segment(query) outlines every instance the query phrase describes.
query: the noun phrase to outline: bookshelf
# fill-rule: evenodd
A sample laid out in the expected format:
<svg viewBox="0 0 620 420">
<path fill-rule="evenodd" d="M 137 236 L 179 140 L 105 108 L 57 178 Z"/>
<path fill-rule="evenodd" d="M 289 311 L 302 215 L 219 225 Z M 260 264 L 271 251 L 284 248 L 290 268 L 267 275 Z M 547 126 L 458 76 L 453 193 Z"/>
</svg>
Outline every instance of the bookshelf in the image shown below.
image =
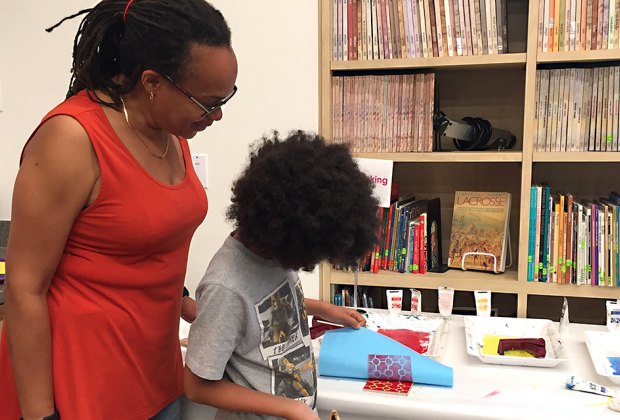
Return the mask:
<svg viewBox="0 0 620 420">
<path fill-rule="evenodd" d="M 452 270 L 445 273 L 429 273 L 418 275 L 381 271 L 377 274 L 360 272 L 359 286 L 430 289 L 446 286 L 465 292 L 484 289 L 516 296 L 516 316 L 528 316 L 528 302 L 531 297 L 558 297 L 604 299 L 620 299 L 620 287 L 611 287 L 533 282 L 527 282 L 530 188 L 533 182 L 547 181 L 555 191 L 568 190 L 576 196 L 605 195 L 620 186 L 610 174 L 620 174 L 620 152 L 534 152 L 533 138 L 535 119 L 537 65 L 608 62 L 620 59 L 620 49 L 604 50 L 538 52 L 539 1 L 506 0 L 508 27 L 508 53 L 504 54 L 341 61 L 332 60 L 332 0 L 319 0 L 319 23 L 320 133 L 329 139 L 332 133 L 332 76 L 401 73 L 405 71 L 430 70 L 435 71 L 436 98 L 447 115 L 459 118 L 469 115 L 487 118 L 496 127 L 511 131 L 518 138 L 514 150 L 495 152 L 357 153 L 357 157 L 394 160 L 394 179 L 399 181 L 401 192 L 415 193 L 416 198 L 441 198 L 442 242 L 444 261 L 448 250 L 455 190 L 507 191 L 512 194 L 510 229 L 513 263 L 505 273 L 497 274 Z M 320 299 L 330 301 L 334 285 L 353 285 L 353 273 L 339 271 L 325 263 L 320 266 Z"/>
</svg>

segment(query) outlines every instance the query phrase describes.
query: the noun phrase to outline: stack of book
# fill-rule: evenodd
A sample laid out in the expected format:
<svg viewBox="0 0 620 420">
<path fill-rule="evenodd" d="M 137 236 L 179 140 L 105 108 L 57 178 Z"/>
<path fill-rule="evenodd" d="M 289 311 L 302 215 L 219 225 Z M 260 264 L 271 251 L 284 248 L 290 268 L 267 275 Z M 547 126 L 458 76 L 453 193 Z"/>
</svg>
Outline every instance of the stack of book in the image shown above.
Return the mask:
<svg viewBox="0 0 620 420">
<path fill-rule="evenodd" d="M 536 99 L 534 130 L 534 151 L 620 151 L 619 101 L 620 97 L 620 66 L 607 66 L 591 68 L 569 68 L 537 70 Z"/>
<path fill-rule="evenodd" d="M 538 45 L 538 51 L 544 52 L 619 49 L 619 33 L 617 20 L 620 15 L 620 1 L 616 0 L 539 0 Z"/>
<path fill-rule="evenodd" d="M 434 104 L 435 74 L 431 73 L 396 75 L 337 76 L 332 78 L 332 99 L 333 143 L 347 143 L 353 152 L 431 152 L 433 148 L 433 127 L 432 123 Z"/>
<path fill-rule="evenodd" d="M 508 53 L 508 29 L 506 0 L 332 0 L 332 57 L 333 61 L 346 60 L 368 60 L 406 58 L 460 56 Z"/>
<path fill-rule="evenodd" d="M 620 286 L 620 259 L 618 243 L 620 235 L 620 194 L 613 192 L 608 197 L 595 200 L 578 200 L 569 193 L 552 194 L 549 185 L 541 183 L 532 186 L 530 196 L 530 215 L 528 250 L 528 281 L 534 281 L 570 284 L 585 284 L 614 287 Z"/>
<path fill-rule="evenodd" d="M 382 270 L 404 273 L 423 274 L 429 271 L 436 271 L 442 263 L 441 236 L 440 202 L 439 198 L 429 199 L 416 199 L 412 196 L 393 201 L 389 208 L 378 208 L 378 216 L 381 220 L 377 236 L 379 240 L 375 249 L 365 260 L 360 262 L 358 270 L 376 273 Z M 341 266 L 335 266 L 336 269 L 349 269 Z"/>
</svg>

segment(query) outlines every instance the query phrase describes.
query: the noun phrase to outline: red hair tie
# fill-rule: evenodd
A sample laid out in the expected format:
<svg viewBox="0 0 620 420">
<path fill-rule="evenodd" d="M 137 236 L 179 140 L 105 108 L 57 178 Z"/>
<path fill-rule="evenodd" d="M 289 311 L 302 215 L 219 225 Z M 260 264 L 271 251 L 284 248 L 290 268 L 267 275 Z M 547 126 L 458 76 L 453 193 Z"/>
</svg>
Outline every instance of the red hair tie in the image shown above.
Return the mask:
<svg viewBox="0 0 620 420">
<path fill-rule="evenodd" d="M 123 21 L 127 20 L 126 19 L 126 15 L 129 8 L 133 1 L 134 0 L 129 0 L 125 8 L 123 15 Z"/>
</svg>

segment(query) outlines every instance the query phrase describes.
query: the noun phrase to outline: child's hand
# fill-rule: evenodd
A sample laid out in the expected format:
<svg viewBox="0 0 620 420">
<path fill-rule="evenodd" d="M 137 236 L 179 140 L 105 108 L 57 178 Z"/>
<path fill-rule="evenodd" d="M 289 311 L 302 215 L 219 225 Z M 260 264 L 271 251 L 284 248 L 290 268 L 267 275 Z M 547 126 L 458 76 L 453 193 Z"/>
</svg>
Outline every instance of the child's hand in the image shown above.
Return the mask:
<svg viewBox="0 0 620 420">
<path fill-rule="evenodd" d="M 298 401 L 292 401 L 294 404 L 286 417 L 287 420 L 320 420 L 317 414 L 315 414 L 309 406 L 302 402 Z"/>
<path fill-rule="evenodd" d="M 360 313 L 353 309 L 329 304 L 324 310 L 322 316 L 325 320 L 344 325 L 346 327 L 350 327 L 357 329 L 366 325 L 366 320 Z"/>
</svg>

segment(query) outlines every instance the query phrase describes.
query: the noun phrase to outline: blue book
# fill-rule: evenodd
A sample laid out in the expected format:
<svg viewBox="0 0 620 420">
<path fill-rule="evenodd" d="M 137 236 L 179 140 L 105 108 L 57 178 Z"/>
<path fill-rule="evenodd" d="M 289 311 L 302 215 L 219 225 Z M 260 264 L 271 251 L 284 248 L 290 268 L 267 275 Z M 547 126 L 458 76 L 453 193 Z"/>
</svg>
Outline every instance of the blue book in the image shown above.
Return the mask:
<svg viewBox="0 0 620 420">
<path fill-rule="evenodd" d="M 528 249 L 528 262 L 527 281 L 533 281 L 534 279 L 535 262 L 534 255 L 535 251 L 536 231 L 535 225 L 536 225 L 537 194 L 537 187 L 533 185 L 530 192 L 530 215 L 529 226 Z"/>
<path fill-rule="evenodd" d="M 542 240 L 540 253 L 541 257 L 540 261 L 541 272 L 538 279 L 543 282 L 548 282 L 549 250 L 549 234 L 551 206 L 552 201 L 550 185 L 543 185 L 543 192 L 542 203 L 544 212 L 541 213 L 541 233 Z"/>
</svg>

